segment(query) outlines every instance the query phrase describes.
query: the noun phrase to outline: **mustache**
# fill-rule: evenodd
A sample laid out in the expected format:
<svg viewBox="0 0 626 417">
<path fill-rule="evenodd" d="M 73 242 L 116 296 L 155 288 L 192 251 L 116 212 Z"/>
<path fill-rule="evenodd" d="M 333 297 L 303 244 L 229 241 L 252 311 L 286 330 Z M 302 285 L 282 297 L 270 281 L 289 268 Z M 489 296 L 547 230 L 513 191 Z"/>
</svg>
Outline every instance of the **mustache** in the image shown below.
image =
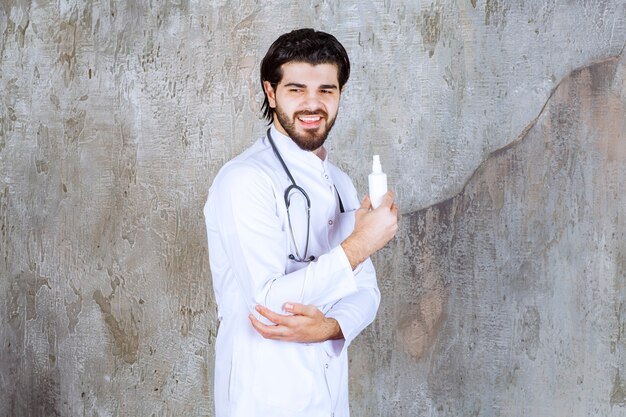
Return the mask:
<svg viewBox="0 0 626 417">
<path fill-rule="evenodd" d="M 295 117 L 306 116 L 316 116 L 320 115 L 327 119 L 329 117 L 328 116 L 327 112 L 321 109 L 313 111 L 309 110 L 304 110 L 295 112 L 294 115 Z"/>
</svg>

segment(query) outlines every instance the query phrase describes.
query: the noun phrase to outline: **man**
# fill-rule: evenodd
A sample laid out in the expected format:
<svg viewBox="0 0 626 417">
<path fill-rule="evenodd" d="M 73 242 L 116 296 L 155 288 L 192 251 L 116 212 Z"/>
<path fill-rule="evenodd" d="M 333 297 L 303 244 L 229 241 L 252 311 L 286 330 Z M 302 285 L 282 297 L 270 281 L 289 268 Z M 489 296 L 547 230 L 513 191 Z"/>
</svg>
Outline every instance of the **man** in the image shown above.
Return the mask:
<svg viewBox="0 0 626 417">
<path fill-rule="evenodd" d="M 222 168 L 212 184 L 204 210 L 208 236 L 210 263 L 220 322 L 216 345 L 215 384 L 216 417 L 349 416 L 347 346 L 374 319 L 380 299 L 375 272 L 369 256 L 382 247 L 394 236 L 397 228 L 397 210 L 390 191 L 381 206 L 374 210 L 366 196 L 360 204 L 351 179 L 328 160 L 324 143 L 336 118 L 342 89 L 349 77 L 350 66 L 346 50 L 332 35 L 304 28 L 282 35 L 271 46 L 261 64 L 261 80 L 265 95 L 263 111 L 272 124 L 266 135 Z"/>
</svg>

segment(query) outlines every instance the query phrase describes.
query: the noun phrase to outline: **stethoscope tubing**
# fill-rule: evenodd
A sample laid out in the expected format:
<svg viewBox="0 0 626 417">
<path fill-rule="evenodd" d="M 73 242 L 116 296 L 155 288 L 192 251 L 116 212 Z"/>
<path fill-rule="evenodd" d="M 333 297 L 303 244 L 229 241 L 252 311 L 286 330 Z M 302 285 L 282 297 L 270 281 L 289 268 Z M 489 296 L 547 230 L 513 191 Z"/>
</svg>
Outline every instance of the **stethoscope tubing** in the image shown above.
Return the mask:
<svg viewBox="0 0 626 417">
<path fill-rule="evenodd" d="M 310 229 L 310 214 L 311 202 L 309 196 L 303 188 L 297 185 L 293 177 L 280 154 L 275 144 L 271 135 L 271 127 L 267 131 L 267 137 L 275 155 L 279 161 L 292 184 L 286 188 L 284 195 L 284 200 L 287 212 L 287 216 L 291 238 L 295 249 L 296 255 L 290 254 L 289 259 L 301 262 L 309 262 L 315 260 L 314 256 L 307 257 L 309 239 Z M 297 247 L 289 213 L 290 200 L 289 195 L 294 188 L 301 193 L 305 197 L 307 205 L 307 225 L 306 242 L 303 256 L 300 255 Z"/>
</svg>

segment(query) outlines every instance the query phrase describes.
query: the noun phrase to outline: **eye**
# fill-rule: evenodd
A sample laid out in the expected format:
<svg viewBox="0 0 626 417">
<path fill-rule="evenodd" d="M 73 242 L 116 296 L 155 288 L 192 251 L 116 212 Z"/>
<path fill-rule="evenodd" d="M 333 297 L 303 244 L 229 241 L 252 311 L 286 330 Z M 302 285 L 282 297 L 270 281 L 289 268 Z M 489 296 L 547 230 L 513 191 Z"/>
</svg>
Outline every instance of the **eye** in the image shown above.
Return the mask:
<svg viewBox="0 0 626 417">
<path fill-rule="evenodd" d="M 296 88 L 294 87 L 289 89 L 289 92 L 298 93 L 302 92 L 304 90 L 301 88 Z"/>
</svg>

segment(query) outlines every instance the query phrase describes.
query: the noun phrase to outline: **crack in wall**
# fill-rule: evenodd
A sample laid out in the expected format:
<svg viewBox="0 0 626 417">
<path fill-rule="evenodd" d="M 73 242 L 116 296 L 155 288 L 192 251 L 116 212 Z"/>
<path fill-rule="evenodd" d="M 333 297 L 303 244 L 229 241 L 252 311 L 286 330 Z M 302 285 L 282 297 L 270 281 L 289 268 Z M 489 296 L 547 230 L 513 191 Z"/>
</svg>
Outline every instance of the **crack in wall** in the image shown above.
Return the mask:
<svg viewBox="0 0 626 417">
<path fill-rule="evenodd" d="M 478 172 L 482 170 L 489 160 L 513 148 L 525 139 L 529 132 L 533 129 L 544 114 L 546 109 L 555 93 L 564 81 L 569 79 L 575 74 L 594 66 L 600 64 L 607 62 L 617 62 L 622 58 L 626 47 L 626 42 L 620 53 L 602 60 L 596 61 L 582 67 L 577 68 L 573 70 L 566 76 L 561 79 L 557 85 L 551 91 L 538 114 L 522 131 L 517 137 L 506 145 L 489 153 L 489 154 L 478 166 L 463 184 L 461 190 L 452 196 L 428 205 L 428 206 L 401 214 L 407 216 L 439 205 L 447 201 L 451 200 L 465 192 L 467 185 L 473 181 Z"/>
</svg>

